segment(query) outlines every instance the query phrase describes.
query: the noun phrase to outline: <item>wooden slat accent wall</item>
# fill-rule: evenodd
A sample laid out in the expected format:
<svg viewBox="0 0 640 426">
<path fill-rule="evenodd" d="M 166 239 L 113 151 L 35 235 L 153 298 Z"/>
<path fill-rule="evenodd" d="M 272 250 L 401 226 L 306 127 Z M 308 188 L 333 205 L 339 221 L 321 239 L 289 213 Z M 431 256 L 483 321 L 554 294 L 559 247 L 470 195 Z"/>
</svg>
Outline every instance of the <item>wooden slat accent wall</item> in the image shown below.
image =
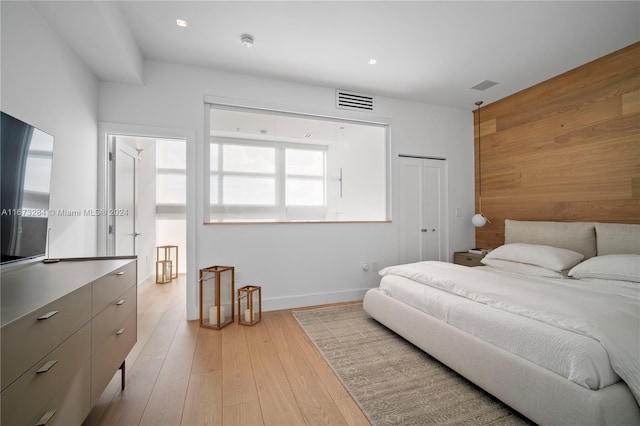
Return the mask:
<svg viewBox="0 0 640 426">
<path fill-rule="evenodd" d="M 504 243 L 504 220 L 594 221 L 605 222 L 640 223 L 640 42 L 481 108 L 480 114 L 481 124 L 482 210 L 492 223 L 476 230 L 476 247 L 494 248 Z M 476 166 L 476 212 L 478 208 L 479 185 L 477 166 L 478 162 L 477 117 L 474 111 L 474 123 Z"/>
</svg>

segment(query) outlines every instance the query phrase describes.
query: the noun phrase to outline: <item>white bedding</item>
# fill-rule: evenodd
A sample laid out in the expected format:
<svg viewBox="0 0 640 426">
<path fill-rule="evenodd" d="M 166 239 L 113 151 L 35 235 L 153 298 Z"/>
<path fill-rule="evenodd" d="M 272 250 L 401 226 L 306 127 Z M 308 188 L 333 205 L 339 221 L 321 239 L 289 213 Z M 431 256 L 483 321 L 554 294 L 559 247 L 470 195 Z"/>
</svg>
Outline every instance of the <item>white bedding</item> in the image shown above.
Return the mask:
<svg viewBox="0 0 640 426">
<path fill-rule="evenodd" d="M 619 376 L 611 369 L 609 358 L 606 352 L 599 343 L 590 338 L 577 334 L 545 325 L 541 322 L 518 316 L 441 291 L 400 276 L 388 275 L 381 280 L 380 288 L 382 292 L 471 334 L 562 376 L 586 388 L 594 390 L 605 387 L 620 380 Z"/>
<path fill-rule="evenodd" d="M 380 288 L 385 293 L 495 345 L 516 354 L 589 389 L 601 389 L 623 378 L 639 401 L 640 311 L 640 289 L 635 286 L 618 286 L 605 282 L 601 285 L 585 284 L 578 281 L 530 277 L 514 273 L 500 272 L 488 267 L 471 268 L 442 262 L 420 262 L 413 264 L 390 267 L 380 272 L 383 277 Z"/>
</svg>

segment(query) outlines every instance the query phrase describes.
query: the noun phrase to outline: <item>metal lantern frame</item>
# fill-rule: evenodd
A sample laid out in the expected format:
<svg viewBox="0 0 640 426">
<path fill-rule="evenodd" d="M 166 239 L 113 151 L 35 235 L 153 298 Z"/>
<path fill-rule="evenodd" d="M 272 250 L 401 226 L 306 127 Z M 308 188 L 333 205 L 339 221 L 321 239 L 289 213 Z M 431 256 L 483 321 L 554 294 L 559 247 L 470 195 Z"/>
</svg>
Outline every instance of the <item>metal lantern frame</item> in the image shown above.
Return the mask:
<svg viewBox="0 0 640 426">
<path fill-rule="evenodd" d="M 173 266 L 171 260 L 158 260 L 155 262 L 156 268 L 156 284 L 166 284 L 172 282 L 172 270 Z"/>
<path fill-rule="evenodd" d="M 170 283 L 173 279 L 177 279 L 178 275 L 178 246 L 173 245 L 156 246 L 156 283 L 162 284 L 166 283 Z"/>
<path fill-rule="evenodd" d="M 238 305 L 238 321 L 240 325 L 253 326 L 262 320 L 262 306 L 261 287 L 259 286 L 248 285 L 238 289 L 237 299 Z"/>
<path fill-rule="evenodd" d="M 233 266 L 223 266 L 218 265 L 200 269 L 199 280 L 199 306 L 200 326 L 206 328 L 221 329 L 235 321 L 235 305 L 234 301 L 235 289 L 235 275 Z M 225 293 L 228 293 L 228 300 L 222 300 L 223 296 L 223 285 L 228 285 L 229 287 Z M 230 318 L 227 314 L 225 306 L 231 307 Z M 213 299 L 213 305 L 203 303 L 206 300 L 210 300 Z M 227 280 L 224 279 L 228 273 L 231 277 Z"/>
</svg>

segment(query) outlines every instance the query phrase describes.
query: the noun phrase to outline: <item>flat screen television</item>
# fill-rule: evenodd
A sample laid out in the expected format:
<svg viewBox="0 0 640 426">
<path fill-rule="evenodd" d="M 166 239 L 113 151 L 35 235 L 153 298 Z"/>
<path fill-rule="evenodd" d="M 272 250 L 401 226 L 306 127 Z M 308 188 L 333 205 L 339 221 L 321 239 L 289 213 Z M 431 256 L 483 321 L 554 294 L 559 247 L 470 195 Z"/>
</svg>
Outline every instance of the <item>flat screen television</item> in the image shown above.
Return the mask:
<svg viewBox="0 0 640 426">
<path fill-rule="evenodd" d="M 1 264 L 23 261 L 45 256 L 47 247 L 50 185 L 54 140 L 53 136 L 1 111 L 0 134 L 0 218 Z"/>
</svg>

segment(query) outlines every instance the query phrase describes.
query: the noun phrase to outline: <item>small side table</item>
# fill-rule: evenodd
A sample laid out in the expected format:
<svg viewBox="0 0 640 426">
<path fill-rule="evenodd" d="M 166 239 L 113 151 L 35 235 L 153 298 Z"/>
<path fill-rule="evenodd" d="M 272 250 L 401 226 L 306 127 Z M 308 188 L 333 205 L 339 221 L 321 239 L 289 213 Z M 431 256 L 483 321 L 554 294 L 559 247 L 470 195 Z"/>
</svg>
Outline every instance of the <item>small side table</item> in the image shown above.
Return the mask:
<svg viewBox="0 0 640 426">
<path fill-rule="evenodd" d="M 454 252 L 454 263 L 457 264 L 467 266 L 482 266 L 481 260 L 484 258 L 485 254 L 481 254 L 465 252 Z"/>
</svg>

